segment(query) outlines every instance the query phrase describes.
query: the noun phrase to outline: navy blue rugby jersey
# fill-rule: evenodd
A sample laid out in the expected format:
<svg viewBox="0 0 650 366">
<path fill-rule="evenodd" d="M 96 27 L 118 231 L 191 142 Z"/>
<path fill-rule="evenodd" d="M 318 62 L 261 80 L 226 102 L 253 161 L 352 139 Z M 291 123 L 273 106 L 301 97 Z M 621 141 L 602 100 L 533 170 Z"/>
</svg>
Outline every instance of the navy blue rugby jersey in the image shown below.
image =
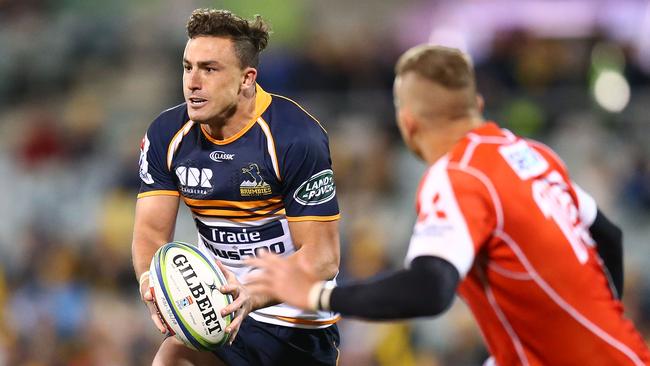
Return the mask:
<svg viewBox="0 0 650 366">
<path fill-rule="evenodd" d="M 296 252 L 288 227 L 288 221 L 332 221 L 340 218 L 327 134 L 319 122 L 295 102 L 285 97 L 267 93 L 258 84 L 256 88 L 255 116 L 240 132 L 222 141 L 210 137 L 202 125 L 189 120 L 185 103 L 164 111 L 148 128 L 141 147 L 140 168 L 141 187 L 137 198 L 155 195 L 167 195 L 180 196 L 191 211 L 198 231 L 199 245 L 210 252 L 240 278 L 251 270 L 243 261 L 263 250 L 285 256 Z M 339 318 L 331 312 L 307 312 L 281 304 L 250 313 L 256 320 L 280 325 L 309 328 L 327 327 Z"/>
</svg>

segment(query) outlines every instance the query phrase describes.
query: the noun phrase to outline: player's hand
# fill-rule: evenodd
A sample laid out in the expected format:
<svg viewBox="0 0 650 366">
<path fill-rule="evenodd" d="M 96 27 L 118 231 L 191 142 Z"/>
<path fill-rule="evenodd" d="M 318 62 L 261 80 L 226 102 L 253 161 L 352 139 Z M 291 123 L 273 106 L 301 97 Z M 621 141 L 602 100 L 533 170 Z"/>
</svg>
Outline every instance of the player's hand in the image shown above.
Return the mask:
<svg viewBox="0 0 650 366">
<path fill-rule="evenodd" d="M 259 270 L 252 273 L 247 276 L 247 286 L 253 296 L 267 296 L 296 307 L 304 309 L 309 309 L 309 302 L 308 300 L 309 292 L 313 285 L 320 281 L 319 279 L 296 263 L 280 257 L 276 255 L 267 253 L 262 253 L 259 257 L 247 260 L 246 264 Z"/>
<path fill-rule="evenodd" d="M 162 334 L 166 334 L 167 330 L 158 311 L 155 304 L 154 305 L 153 291 L 150 287 L 149 282 L 149 276 L 145 276 L 140 284 L 140 292 L 141 298 L 149 310 L 152 320 L 154 324 Z"/>
<path fill-rule="evenodd" d="M 242 322 L 251 311 L 253 302 L 252 297 L 245 286 L 238 281 L 235 275 L 220 262 L 216 260 L 216 263 L 223 273 L 226 279 L 228 284 L 220 287 L 219 291 L 223 293 L 232 295 L 234 299 L 232 303 L 228 305 L 221 310 L 221 316 L 225 316 L 228 314 L 233 313 L 234 317 L 229 326 L 224 331 L 229 334 L 228 344 L 232 344 L 236 337 Z"/>
</svg>

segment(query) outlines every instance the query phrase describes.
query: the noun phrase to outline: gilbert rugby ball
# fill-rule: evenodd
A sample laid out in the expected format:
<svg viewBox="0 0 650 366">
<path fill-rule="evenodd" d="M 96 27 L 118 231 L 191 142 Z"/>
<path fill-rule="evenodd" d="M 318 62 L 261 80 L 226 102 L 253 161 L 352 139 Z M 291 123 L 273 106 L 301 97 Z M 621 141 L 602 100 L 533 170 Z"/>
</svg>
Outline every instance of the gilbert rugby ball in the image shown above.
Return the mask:
<svg viewBox="0 0 650 366">
<path fill-rule="evenodd" d="M 232 313 L 223 318 L 219 311 L 233 301 L 232 296 L 219 292 L 219 287 L 227 283 L 223 274 L 213 261 L 211 257 L 195 246 L 180 242 L 171 242 L 160 247 L 152 259 L 150 267 L 150 289 L 153 293 L 154 301 L 162 318 L 166 324 L 168 331 L 189 347 L 198 350 L 213 350 L 228 341 L 225 330 L 232 320 Z"/>
</svg>

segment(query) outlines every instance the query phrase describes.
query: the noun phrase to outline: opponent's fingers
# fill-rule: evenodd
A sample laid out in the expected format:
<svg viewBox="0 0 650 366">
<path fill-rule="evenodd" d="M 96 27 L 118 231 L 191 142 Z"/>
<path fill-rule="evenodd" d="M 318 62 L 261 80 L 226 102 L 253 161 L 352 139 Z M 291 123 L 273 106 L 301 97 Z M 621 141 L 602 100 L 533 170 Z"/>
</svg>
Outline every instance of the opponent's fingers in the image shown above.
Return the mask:
<svg viewBox="0 0 650 366">
<path fill-rule="evenodd" d="M 245 261 L 246 264 L 252 267 L 258 268 L 262 269 L 267 270 L 281 263 L 282 261 L 281 257 L 277 255 L 262 251 L 258 257 L 250 258 Z"/>
</svg>

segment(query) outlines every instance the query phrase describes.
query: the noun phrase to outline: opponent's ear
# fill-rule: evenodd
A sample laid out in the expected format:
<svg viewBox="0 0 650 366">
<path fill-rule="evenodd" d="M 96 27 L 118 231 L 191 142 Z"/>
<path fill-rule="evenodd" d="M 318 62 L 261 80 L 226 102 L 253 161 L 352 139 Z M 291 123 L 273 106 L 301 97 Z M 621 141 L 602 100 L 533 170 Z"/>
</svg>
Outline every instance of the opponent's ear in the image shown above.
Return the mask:
<svg viewBox="0 0 650 366">
<path fill-rule="evenodd" d="M 478 111 L 481 115 L 484 111 L 484 106 L 485 104 L 484 99 L 480 94 L 476 94 L 476 103 L 478 110 Z"/>
<path fill-rule="evenodd" d="M 400 111 L 403 131 L 410 138 L 412 138 L 419 128 L 419 123 L 417 118 L 410 109 L 406 108 L 402 108 Z"/>
</svg>

